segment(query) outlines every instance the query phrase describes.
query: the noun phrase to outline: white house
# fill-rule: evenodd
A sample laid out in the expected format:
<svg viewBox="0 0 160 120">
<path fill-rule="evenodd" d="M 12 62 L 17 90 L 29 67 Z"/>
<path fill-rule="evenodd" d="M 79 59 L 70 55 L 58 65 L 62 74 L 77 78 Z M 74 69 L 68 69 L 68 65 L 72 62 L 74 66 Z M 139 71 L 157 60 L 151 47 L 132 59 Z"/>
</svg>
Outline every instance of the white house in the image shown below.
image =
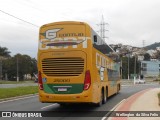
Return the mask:
<svg viewBox="0 0 160 120">
<path fill-rule="evenodd" d="M 141 61 L 141 75 L 142 73 L 145 77 L 148 76 L 156 76 L 160 75 L 160 61 L 156 60 L 157 61 Z"/>
</svg>

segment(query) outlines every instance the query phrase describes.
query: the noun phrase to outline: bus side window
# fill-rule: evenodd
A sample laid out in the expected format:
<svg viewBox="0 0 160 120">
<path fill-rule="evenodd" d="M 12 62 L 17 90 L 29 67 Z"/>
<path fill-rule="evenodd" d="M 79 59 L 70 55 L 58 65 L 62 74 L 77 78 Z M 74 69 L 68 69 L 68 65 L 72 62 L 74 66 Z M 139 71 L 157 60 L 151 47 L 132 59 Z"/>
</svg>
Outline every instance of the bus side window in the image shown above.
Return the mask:
<svg viewBox="0 0 160 120">
<path fill-rule="evenodd" d="M 98 36 L 94 35 L 94 43 L 98 42 L 97 41 L 97 37 Z"/>
</svg>

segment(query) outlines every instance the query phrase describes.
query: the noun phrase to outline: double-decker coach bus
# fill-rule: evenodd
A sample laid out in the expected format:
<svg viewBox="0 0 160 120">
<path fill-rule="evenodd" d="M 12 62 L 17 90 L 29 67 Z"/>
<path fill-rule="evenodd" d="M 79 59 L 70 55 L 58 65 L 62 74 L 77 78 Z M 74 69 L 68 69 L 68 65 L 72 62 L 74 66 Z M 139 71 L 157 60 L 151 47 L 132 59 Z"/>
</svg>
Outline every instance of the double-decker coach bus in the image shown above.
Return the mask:
<svg viewBox="0 0 160 120">
<path fill-rule="evenodd" d="M 101 104 L 106 103 L 108 97 L 114 94 L 119 92 L 120 88 L 120 83 L 119 64 L 115 62 L 110 58 L 108 56 L 109 53 L 114 51 L 96 34 L 96 33 L 89 25 L 83 22 L 65 21 L 67 22 L 57 22 L 44 25 L 40 28 L 39 40 L 38 55 L 38 73 L 39 95 L 39 100 L 44 103 L 47 102 L 51 102 L 58 103 L 62 105 L 66 103 L 94 103 L 100 106 Z"/>
</svg>

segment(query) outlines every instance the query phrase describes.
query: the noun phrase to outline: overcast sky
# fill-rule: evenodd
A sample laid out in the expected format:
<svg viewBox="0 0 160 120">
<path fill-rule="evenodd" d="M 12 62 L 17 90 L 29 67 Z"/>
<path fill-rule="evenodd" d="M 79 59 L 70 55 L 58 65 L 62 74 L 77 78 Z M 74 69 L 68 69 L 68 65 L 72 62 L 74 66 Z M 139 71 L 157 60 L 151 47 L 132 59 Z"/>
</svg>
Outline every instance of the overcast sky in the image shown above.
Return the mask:
<svg viewBox="0 0 160 120">
<path fill-rule="evenodd" d="M 5 14 L 0 11 L 0 46 L 7 47 L 11 52 L 14 56 L 16 53 L 27 54 L 33 57 L 37 57 L 38 37 L 39 27 L 33 26 L 35 25 L 40 26 L 44 24 L 59 21 L 79 21 L 86 22 L 96 31 L 100 30 L 97 24 L 101 22 L 102 16 L 103 14 L 105 22 L 109 24 L 106 28 L 110 32 L 106 32 L 106 36 L 109 37 L 106 41 L 109 44 L 116 44 L 120 43 L 140 47 L 144 46 L 142 41 L 144 40 L 146 45 L 152 44 L 156 42 L 160 42 L 160 0 L 0 0 L 0 10 L 1 10 L 33 24 L 33 25 L 28 24 Z"/>
</svg>

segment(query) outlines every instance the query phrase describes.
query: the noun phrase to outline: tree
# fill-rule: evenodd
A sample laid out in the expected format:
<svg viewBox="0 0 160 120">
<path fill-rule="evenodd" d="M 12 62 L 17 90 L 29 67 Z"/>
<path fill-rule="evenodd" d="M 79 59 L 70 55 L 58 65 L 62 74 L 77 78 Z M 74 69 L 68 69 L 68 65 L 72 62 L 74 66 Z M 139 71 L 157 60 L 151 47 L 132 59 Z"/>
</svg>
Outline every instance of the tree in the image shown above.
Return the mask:
<svg viewBox="0 0 160 120">
<path fill-rule="evenodd" d="M 137 56 L 135 59 L 135 56 L 131 58 L 129 58 L 130 59 L 129 62 L 129 72 L 130 76 L 131 74 L 135 74 L 133 73 L 136 72 L 136 74 L 138 74 L 140 70 L 140 63 L 141 62 L 137 61 Z M 128 61 L 128 57 L 124 56 L 126 57 L 122 57 L 122 69 L 123 69 L 122 73 L 122 77 L 123 79 L 127 79 L 128 77 Z M 135 72 L 134 70 L 136 66 L 136 70 Z"/>
<path fill-rule="evenodd" d="M 0 45 L 0 79 L 3 79 L 3 60 L 4 60 L 9 57 L 10 57 L 10 51 L 7 50 L 9 49 L 5 47 L 1 47 Z"/>
<path fill-rule="evenodd" d="M 150 55 L 149 53 L 145 53 L 144 56 L 144 60 L 149 61 L 150 61 L 151 56 Z"/>
<path fill-rule="evenodd" d="M 5 47 L 1 47 L 0 45 L 0 56 L 6 57 L 10 57 L 10 51 L 7 50 L 9 49 Z"/>
<path fill-rule="evenodd" d="M 127 78 L 127 76 L 128 72 L 127 74 L 128 68 L 128 57 L 122 57 L 122 78 L 125 79 Z"/>
<path fill-rule="evenodd" d="M 159 61 L 160 59 L 160 50 L 157 50 L 156 55 L 156 57 Z"/>
<path fill-rule="evenodd" d="M 16 80 L 16 74 L 17 76 L 16 71 L 16 62 L 13 57 L 11 57 L 7 59 L 3 62 L 3 75 L 7 74 L 8 79 L 11 80 Z"/>
<path fill-rule="evenodd" d="M 17 72 L 18 74 L 18 76 L 20 80 L 24 80 L 24 76 L 27 74 L 30 74 L 32 77 L 34 72 L 35 74 L 37 71 L 36 63 L 36 59 L 29 57 L 31 56 L 26 55 L 16 54 L 16 55 L 8 59 L 4 62 L 4 69 L 3 74 L 7 73 L 8 75 L 8 79 L 12 80 L 16 80 L 17 76 Z"/>
<path fill-rule="evenodd" d="M 35 76 L 33 75 L 36 74 L 37 74 L 37 60 L 34 58 L 32 58 L 31 61 L 31 68 L 30 73 L 31 77 Z M 31 78 L 31 79 L 32 79 L 32 78 Z"/>
</svg>

